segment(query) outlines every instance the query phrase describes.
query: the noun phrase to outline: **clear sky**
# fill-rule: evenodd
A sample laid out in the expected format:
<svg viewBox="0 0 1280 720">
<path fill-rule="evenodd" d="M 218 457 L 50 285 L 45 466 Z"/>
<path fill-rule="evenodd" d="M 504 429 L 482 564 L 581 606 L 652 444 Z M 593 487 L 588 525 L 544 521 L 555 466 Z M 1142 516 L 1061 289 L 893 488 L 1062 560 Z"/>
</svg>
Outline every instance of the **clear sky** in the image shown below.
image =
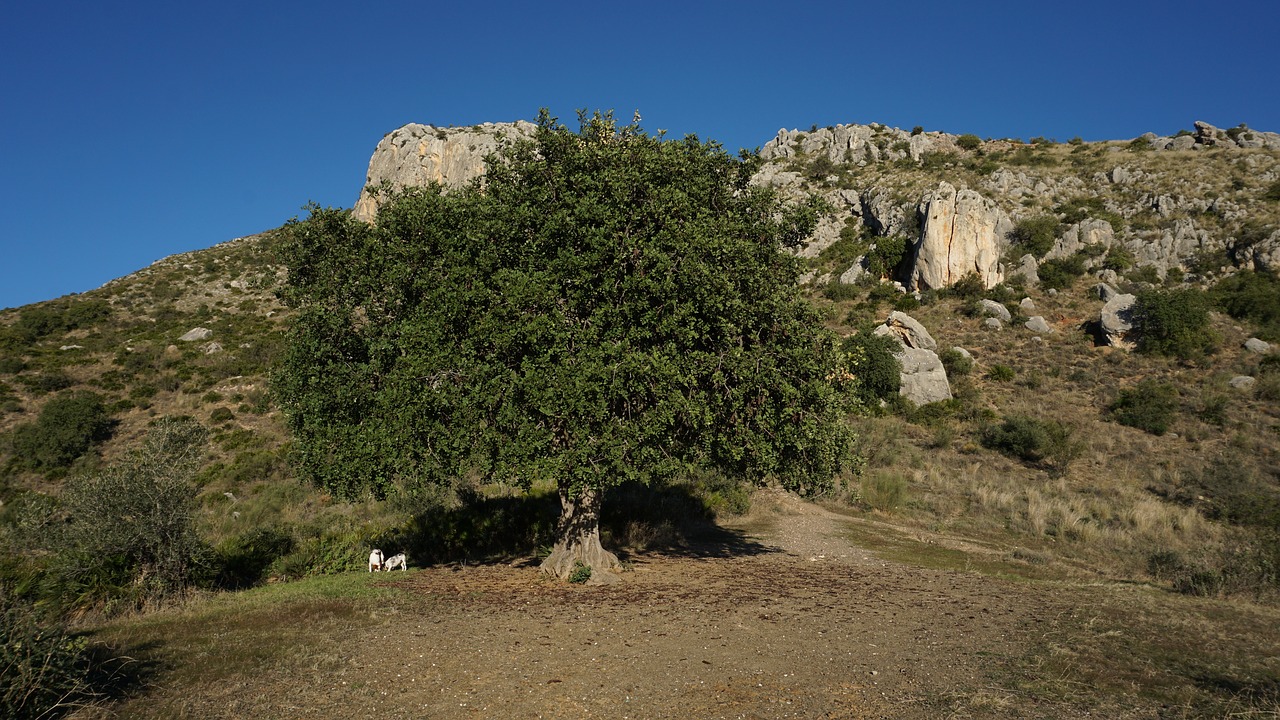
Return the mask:
<svg viewBox="0 0 1280 720">
<path fill-rule="evenodd" d="M 1149 130 L 1170 135 L 1200 119 L 1225 128 L 1244 122 L 1258 130 L 1280 131 L 1280 5 L 1271 0 L 1232 2 L 952 2 L 877 0 L 873 2 L 467 2 L 243 2 L 70 2 L 7 2 L 0 11 L 0 196 L 6 205 L 0 225 L 0 309 L 92 289 L 165 257 L 279 226 L 310 201 L 349 208 L 356 200 L 374 147 L 384 134 L 408 122 L 442 125 L 535 119 L 540 106 L 572 124 L 576 109 L 613 109 L 623 121 L 639 109 L 646 129 L 718 140 L 730 150 L 762 146 L 781 128 L 874 122 L 991 137 L 1129 139 Z"/>
</svg>

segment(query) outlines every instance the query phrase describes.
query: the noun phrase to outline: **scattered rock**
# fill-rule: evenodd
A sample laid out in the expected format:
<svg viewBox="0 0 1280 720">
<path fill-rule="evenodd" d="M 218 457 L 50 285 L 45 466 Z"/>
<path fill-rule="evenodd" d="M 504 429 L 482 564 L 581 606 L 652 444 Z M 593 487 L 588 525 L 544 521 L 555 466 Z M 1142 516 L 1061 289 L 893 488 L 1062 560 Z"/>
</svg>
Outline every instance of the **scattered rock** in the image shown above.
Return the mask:
<svg viewBox="0 0 1280 720">
<path fill-rule="evenodd" d="M 1030 312 L 1035 310 L 1036 308 L 1035 302 L 1029 297 L 1024 297 L 1019 304 L 1020 309 L 1024 311 Z"/>
<path fill-rule="evenodd" d="M 1240 390 L 1248 390 L 1254 387 L 1256 380 L 1254 377 L 1248 376 L 1235 376 L 1229 380 L 1230 387 Z"/>
<path fill-rule="evenodd" d="M 1109 301 L 1118 294 L 1120 294 L 1118 290 L 1112 286 L 1104 282 L 1094 285 L 1093 291 L 1097 296 L 1100 299 L 1105 303 Z"/>
<path fill-rule="evenodd" d="M 1010 311 L 1001 303 L 988 299 L 981 299 L 982 314 L 997 318 L 1004 322 L 1010 322 L 1012 317 Z"/>
<path fill-rule="evenodd" d="M 1271 345 L 1267 342 L 1257 338 L 1250 338 L 1244 342 L 1244 348 L 1251 352 L 1259 354 L 1264 354 L 1270 351 Z"/>
<path fill-rule="evenodd" d="M 1025 327 L 1033 332 L 1045 334 L 1054 332 L 1042 316 L 1032 316 L 1024 324 Z"/>
<path fill-rule="evenodd" d="M 962 347 L 958 346 L 953 346 L 951 349 L 952 351 L 957 353 L 970 361 L 974 360 L 972 354 L 966 349 Z"/>
<path fill-rule="evenodd" d="M 992 330 L 1001 330 L 1003 326 L 1000 320 L 994 317 L 985 319 L 983 324 L 985 328 Z"/>
<path fill-rule="evenodd" d="M 190 330 L 179 338 L 180 341 L 187 342 L 202 341 L 211 338 L 213 334 L 211 330 L 201 327 L 197 327 Z"/>
</svg>

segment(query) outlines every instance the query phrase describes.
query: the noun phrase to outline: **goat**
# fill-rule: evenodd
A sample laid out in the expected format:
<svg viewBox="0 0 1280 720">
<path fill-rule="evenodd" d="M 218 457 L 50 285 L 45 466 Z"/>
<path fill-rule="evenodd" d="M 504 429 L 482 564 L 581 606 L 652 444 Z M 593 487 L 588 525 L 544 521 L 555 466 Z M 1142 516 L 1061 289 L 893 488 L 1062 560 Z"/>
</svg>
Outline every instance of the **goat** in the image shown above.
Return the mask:
<svg viewBox="0 0 1280 720">
<path fill-rule="evenodd" d="M 407 571 L 407 556 L 403 552 L 387 559 L 384 566 L 384 570 L 391 571 L 398 567 L 403 571 Z"/>
<path fill-rule="evenodd" d="M 368 571 L 372 572 L 376 570 L 383 570 L 385 566 L 383 552 L 379 549 L 375 549 L 370 553 L 369 560 Z"/>
</svg>

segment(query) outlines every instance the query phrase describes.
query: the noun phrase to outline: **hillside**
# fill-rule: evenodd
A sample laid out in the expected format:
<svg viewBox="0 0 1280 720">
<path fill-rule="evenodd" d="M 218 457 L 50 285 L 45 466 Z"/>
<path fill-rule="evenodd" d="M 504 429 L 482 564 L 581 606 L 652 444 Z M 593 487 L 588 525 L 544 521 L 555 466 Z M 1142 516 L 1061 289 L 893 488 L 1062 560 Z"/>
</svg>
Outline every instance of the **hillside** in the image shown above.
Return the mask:
<svg viewBox="0 0 1280 720">
<path fill-rule="evenodd" d="M 808 268 L 805 288 L 830 329 L 845 337 L 866 333 L 896 309 L 918 320 L 936 340 L 953 399 L 918 407 L 891 398 L 878 413 L 853 419 L 865 465 L 822 502 L 848 519 L 854 544 L 903 562 L 1067 584 L 1075 594 L 1090 583 L 1137 584 L 1176 599 L 1203 598 L 1204 605 L 1177 605 L 1207 638 L 1243 617 L 1275 605 L 1280 581 L 1280 368 L 1275 350 L 1246 340 L 1280 341 L 1280 296 L 1272 272 L 1280 271 L 1280 137 L 1239 127 L 1224 131 L 1200 124 L 1182 134 L 1106 142 L 988 139 L 870 125 L 782 131 L 762 148 L 766 163 L 756 180 L 795 198 L 812 191 L 826 199 L 832 211 L 801 254 Z M 244 560 L 227 587 L 357 569 L 371 544 L 402 545 L 420 563 L 528 558 L 548 536 L 545 494 L 521 502 L 508 487 L 464 485 L 435 497 L 347 505 L 293 480 L 284 425 L 270 394 L 270 376 L 290 316 L 276 296 L 286 272 L 276 257 L 282 231 L 276 230 L 165 259 L 95 290 L 0 313 L 0 490 L 6 535 L 19 538 L 31 516 L 71 478 L 102 471 L 130 455 L 159 417 L 190 417 L 210 432 L 196 482 L 199 532 L 220 557 Z M 728 518 L 745 509 L 747 493 L 718 479 L 694 478 L 658 495 L 623 494 L 636 517 L 610 517 L 607 542 L 635 556 L 688 545 L 705 530 L 704 514 Z M 1187 291 L 1213 305 L 1196 352 L 1163 355 L 1100 342 L 1101 281 L 1117 292 Z M 502 133 L 505 125 L 456 130 L 411 126 L 384 139 L 396 162 L 371 161 L 369 183 L 413 184 L 414 178 L 449 179 L 450 167 L 474 175 L 478 135 Z M 1203 683 L 1189 702 L 1212 698 L 1218 708 L 1274 711 L 1280 702 L 1280 668 L 1259 649 L 1276 644 L 1275 628 L 1233 654 L 1219 684 Z M 86 392 L 99 396 L 109 424 L 75 457 L 51 451 L 56 434 L 40 420 L 52 402 Z M 1004 307 L 1009 317 L 993 329 L 982 300 Z M 1150 659 L 1165 672 L 1206 672 L 1167 659 Z M 424 174 L 413 158 L 440 161 Z M 1024 324 L 1033 315 L 1047 324 L 1037 331 Z"/>
</svg>

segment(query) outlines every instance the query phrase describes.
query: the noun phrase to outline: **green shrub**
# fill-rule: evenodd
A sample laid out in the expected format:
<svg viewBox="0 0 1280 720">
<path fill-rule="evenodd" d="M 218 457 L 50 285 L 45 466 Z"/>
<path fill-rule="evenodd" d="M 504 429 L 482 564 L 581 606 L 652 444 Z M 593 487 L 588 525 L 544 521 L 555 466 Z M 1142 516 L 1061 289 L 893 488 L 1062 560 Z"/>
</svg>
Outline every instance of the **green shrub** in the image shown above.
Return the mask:
<svg viewBox="0 0 1280 720">
<path fill-rule="evenodd" d="M 217 547 L 215 552 L 218 569 L 218 586 L 234 589 L 249 587 L 263 580 L 269 567 L 279 558 L 293 552 L 295 541 L 290 534 L 276 527 L 261 527 L 231 538 Z"/>
<path fill-rule="evenodd" d="M 1260 334 L 1271 340 L 1280 340 L 1280 278 L 1269 272 L 1243 271 L 1217 282 L 1208 293 L 1214 305 L 1236 319 L 1252 321 L 1260 326 Z"/>
<path fill-rule="evenodd" d="M 834 302 L 840 302 L 854 300 L 861 296 L 862 290 L 858 285 L 842 283 L 837 279 L 833 279 L 823 287 L 822 292 L 825 298 Z"/>
<path fill-rule="evenodd" d="M 55 396 L 46 403 L 36 421 L 15 427 L 12 434 L 13 461 L 17 467 L 46 473 L 60 472 L 68 468 L 92 447 L 110 437 L 113 426 L 101 396 L 88 392 L 74 392 Z"/>
<path fill-rule="evenodd" d="M 1060 223 L 1056 217 L 1049 215 L 1042 215 L 1036 217 L 1020 220 L 1008 235 L 1008 239 L 1012 246 L 1010 252 L 1019 256 L 1029 253 L 1039 259 L 1052 250 L 1057 234 Z"/>
<path fill-rule="evenodd" d="M 1040 263 L 1037 271 L 1043 288 L 1061 290 L 1069 288 L 1077 278 L 1084 274 L 1086 256 L 1079 252 L 1068 257 L 1051 259 Z"/>
<path fill-rule="evenodd" d="M 980 277 L 975 273 L 968 273 L 951 285 L 945 288 L 940 292 L 941 296 L 969 300 L 976 300 L 982 297 L 986 292 L 985 285 Z"/>
<path fill-rule="evenodd" d="M 1136 260 L 1132 252 L 1120 245 L 1114 245 L 1108 248 L 1103 264 L 1103 267 L 1114 271 L 1118 273 L 1123 273 L 1130 269 L 1135 264 Z"/>
<path fill-rule="evenodd" d="M 1153 265 L 1144 265 L 1132 269 L 1126 273 L 1126 279 L 1133 283 L 1160 284 L 1160 279 L 1158 271 Z"/>
<path fill-rule="evenodd" d="M 92 656 L 86 638 L 72 633 L 64 623 L 41 617 L 33 607 L 17 598 L 11 587 L 0 585 L 0 670 L 0 717 L 21 720 L 61 716 L 66 709 L 91 695 L 90 679 L 92 667 Z"/>
<path fill-rule="evenodd" d="M 589 580 L 592 574 L 591 567 L 580 562 L 576 562 L 574 567 L 568 578 L 568 582 L 578 584 L 584 584 Z"/>
<path fill-rule="evenodd" d="M 1013 380 L 1016 375 L 1016 371 L 1012 367 L 1001 364 L 994 364 L 989 369 L 987 375 L 989 379 L 999 382 L 1008 382 Z"/>
<path fill-rule="evenodd" d="M 1156 435 L 1163 435 L 1168 429 L 1178 410 L 1177 390 L 1172 386 L 1151 380 L 1145 380 L 1132 388 L 1121 390 L 1116 399 L 1109 407 L 1110 416 L 1121 424 L 1137 428 Z"/>
<path fill-rule="evenodd" d="M 45 535 L 45 548 L 59 552 L 53 570 L 67 598 L 75 605 L 128 602 L 140 605 L 183 590 L 201 579 L 210 565 L 210 552 L 197 533 L 195 492 L 190 480 L 201 458 L 206 432 L 195 422 L 164 419 L 157 422 L 141 446 L 125 459 L 95 474 L 71 478 L 64 488 L 61 511 L 67 519 Z"/>
<path fill-rule="evenodd" d="M 951 348 L 939 353 L 939 357 L 948 376 L 953 377 L 967 375 L 971 372 L 974 364 L 972 358 L 960 352 L 956 348 Z"/>
<path fill-rule="evenodd" d="M 894 354 L 900 350 L 900 344 L 892 337 L 876 335 L 865 328 L 843 340 L 842 349 L 847 356 L 850 370 L 857 380 L 857 398 L 873 406 L 880 400 L 886 400 L 898 394 L 901 386 L 901 366 Z"/>
<path fill-rule="evenodd" d="M 1067 426 L 1056 421 L 1044 421 L 1022 416 L 1006 417 L 1001 424 L 986 426 L 979 437 L 983 446 L 1030 463 L 1051 462 L 1061 470 L 1079 454 L 1080 446 L 1073 438 L 1073 431 Z"/>
<path fill-rule="evenodd" d="M 877 237 L 874 243 L 875 247 L 868 250 L 867 254 L 868 272 L 877 277 L 887 277 L 892 275 L 905 258 L 909 243 L 905 237 L 900 235 Z"/>
<path fill-rule="evenodd" d="M 233 412 L 229 409 L 224 407 L 218 407 L 213 410 L 210 415 L 210 421 L 215 424 L 219 424 L 233 420 L 235 416 Z"/>
<path fill-rule="evenodd" d="M 1138 293 L 1134 306 L 1133 317 L 1134 326 L 1138 333 L 1137 349 L 1143 353 L 1173 356 L 1186 360 L 1211 352 L 1217 347 L 1218 339 L 1209 326 L 1209 302 L 1204 292 L 1194 289 L 1162 289 L 1158 288 Z"/>
<path fill-rule="evenodd" d="M 957 138 L 956 143 L 958 147 L 970 151 L 978 149 L 982 143 L 981 139 L 977 135 L 971 134 L 962 134 Z"/>
</svg>

